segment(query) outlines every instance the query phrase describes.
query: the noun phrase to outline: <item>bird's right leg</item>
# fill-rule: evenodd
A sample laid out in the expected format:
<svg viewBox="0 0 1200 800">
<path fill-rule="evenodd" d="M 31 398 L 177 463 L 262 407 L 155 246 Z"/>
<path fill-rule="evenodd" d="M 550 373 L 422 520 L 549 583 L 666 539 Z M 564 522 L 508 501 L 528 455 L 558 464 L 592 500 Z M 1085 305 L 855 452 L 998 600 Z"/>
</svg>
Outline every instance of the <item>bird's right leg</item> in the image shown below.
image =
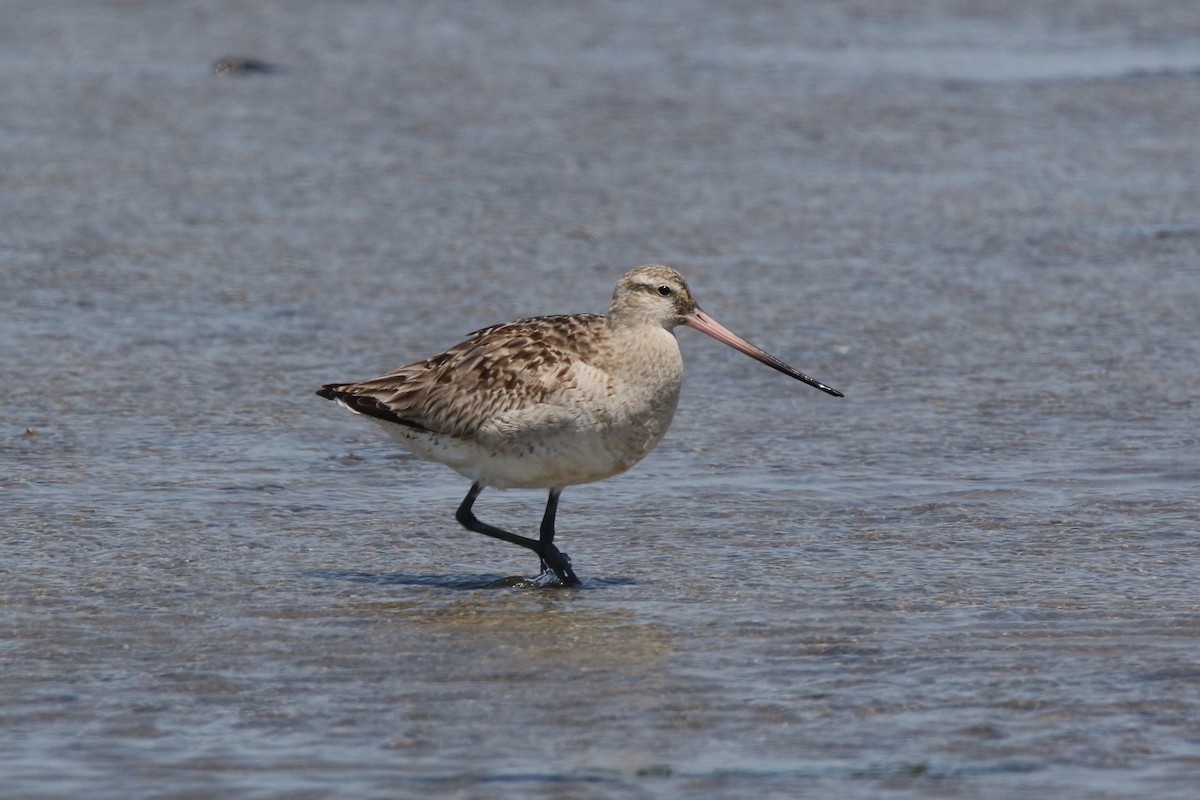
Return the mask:
<svg viewBox="0 0 1200 800">
<path fill-rule="evenodd" d="M 456 519 L 461 525 L 469 530 L 519 545 L 540 553 L 541 544 L 538 540 L 512 533 L 479 521 L 473 513 L 472 506 L 484 487 L 480 483 L 475 482 L 462 502 L 456 512 Z"/>
</svg>

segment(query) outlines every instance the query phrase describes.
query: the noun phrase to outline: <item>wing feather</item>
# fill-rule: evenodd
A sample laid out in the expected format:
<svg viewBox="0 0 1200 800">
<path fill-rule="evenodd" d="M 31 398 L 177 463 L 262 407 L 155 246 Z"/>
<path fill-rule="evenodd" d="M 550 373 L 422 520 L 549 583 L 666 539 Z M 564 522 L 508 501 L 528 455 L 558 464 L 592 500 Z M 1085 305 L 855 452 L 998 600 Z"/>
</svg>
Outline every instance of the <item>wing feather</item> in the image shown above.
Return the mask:
<svg viewBox="0 0 1200 800">
<path fill-rule="evenodd" d="M 542 407 L 541 414 L 570 416 L 572 392 L 580 390 L 578 378 L 583 371 L 593 378 L 596 369 L 579 369 L 595 361 L 607 342 L 605 317 L 593 313 L 524 319 L 475 331 L 469 338 L 442 353 L 401 367 L 378 378 L 352 383 L 326 385 L 317 393 L 340 402 L 353 411 L 397 424 L 462 438 L 474 436 L 486 426 L 495 431 L 511 426 L 515 411 Z M 595 380 L 588 380 L 587 392 L 596 391 Z"/>
</svg>

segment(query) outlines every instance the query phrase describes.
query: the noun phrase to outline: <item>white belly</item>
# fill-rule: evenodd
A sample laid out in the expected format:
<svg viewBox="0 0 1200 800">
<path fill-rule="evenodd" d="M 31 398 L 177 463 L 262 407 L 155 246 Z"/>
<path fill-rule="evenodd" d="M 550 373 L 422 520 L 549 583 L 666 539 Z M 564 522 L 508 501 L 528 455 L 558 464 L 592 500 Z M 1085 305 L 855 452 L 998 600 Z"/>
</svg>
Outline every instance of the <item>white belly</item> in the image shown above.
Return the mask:
<svg viewBox="0 0 1200 800">
<path fill-rule="evenodd" d="M 647 418 L 610 420 L 602 421 L 579 416 L 552 424 L 522 425 L 523 420 L 506 420 L 513 425 L 497 425 L 469 439 L 433 433 L 377 420 L 396 439 L 404 444 L 418 457 L 444 464 L 473 481 L 495 488 L 555 488 L 597 481 L 621 473 L 637 463 L 658 444 L 670 423 L 674 410 L 674 403 Z"/>
</svg>

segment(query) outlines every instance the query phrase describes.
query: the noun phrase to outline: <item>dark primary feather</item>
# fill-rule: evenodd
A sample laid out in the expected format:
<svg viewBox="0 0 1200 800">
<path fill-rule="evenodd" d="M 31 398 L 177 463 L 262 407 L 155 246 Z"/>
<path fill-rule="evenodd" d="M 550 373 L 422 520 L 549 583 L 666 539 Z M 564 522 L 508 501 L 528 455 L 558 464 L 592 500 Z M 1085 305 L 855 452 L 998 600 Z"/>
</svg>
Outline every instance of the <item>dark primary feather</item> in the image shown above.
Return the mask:
<svg viewBox="0 0 1200 800">
<path fill-rule="evenodd" d="M 323 387 L 315 393 L 329 400 L 340 401 L 354 411 L 371 417 L 420 430 L 427 430 L 412 420 L 401 417 L 377 399 L 368 395 L 357 395 L 344 390 L 345 385 L 331 384 Z"/>
</svg>

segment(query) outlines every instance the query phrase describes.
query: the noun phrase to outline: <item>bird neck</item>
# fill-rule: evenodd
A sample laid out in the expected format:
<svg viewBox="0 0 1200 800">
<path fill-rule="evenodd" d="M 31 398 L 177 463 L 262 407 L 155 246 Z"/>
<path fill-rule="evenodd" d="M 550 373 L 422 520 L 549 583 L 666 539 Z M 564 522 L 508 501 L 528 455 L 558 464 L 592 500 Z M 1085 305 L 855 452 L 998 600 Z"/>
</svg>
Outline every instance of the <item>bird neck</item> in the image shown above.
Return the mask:
<svg viewBox="0 0 1200 800">
<path fill-rule="evenodd" d="M 625 324 L 611 327 L 609 340 L 612 359 L 611 370 L 625 379 L 637 382 L 654 381 L 663 377 L 676 380 L 682 368 L 681 359 L 678 343 L 673 333 L 656 322 L 643 321 L 639 324 Z"/>
</svg>

